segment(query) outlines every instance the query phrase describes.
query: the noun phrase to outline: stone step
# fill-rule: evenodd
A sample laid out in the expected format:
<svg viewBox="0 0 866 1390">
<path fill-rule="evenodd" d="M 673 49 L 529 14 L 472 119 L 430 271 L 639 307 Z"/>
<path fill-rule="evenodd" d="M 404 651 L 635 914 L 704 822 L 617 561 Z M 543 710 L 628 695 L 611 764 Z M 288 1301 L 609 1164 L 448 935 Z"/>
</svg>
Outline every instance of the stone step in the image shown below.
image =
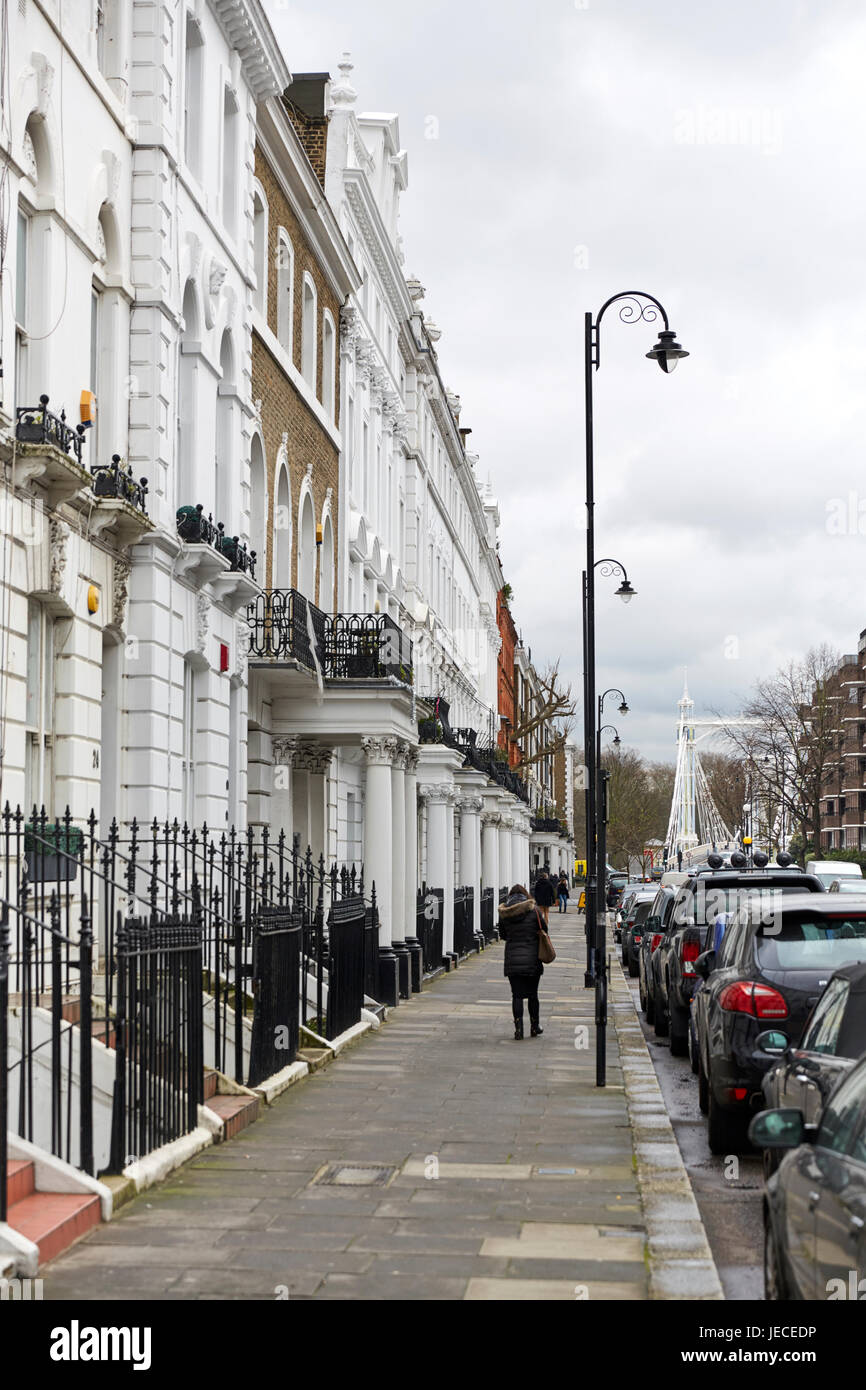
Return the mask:
<svg viewBox="0 0 866 1390">
<path fill-rule="evenodd" d="M 218 1073 L 214 1070 L 206 1068 L 204 1074 L 204 1100 L 206 1104 L 217 1094 L 218 1084 Z"/>
<path fill-rule="evenodd" d="M 11 1159 L 7 1163 L 6 1181 L 7 1189 L 7 1207 L 10 1207 L 35 1191 L 35 1170 L 32 1161 Z"/>
<path fill-rule="evenodd" d="M 101 1219 L 100 1199 L 97 1195 L 56 1193 L 39 1191 L 30 1193 L 8 1207 L 8 1225 L 39 1246 L 39 1267 L 57 1256 L 99 1223 Z"/>
<path fill-rule="evenodd" d="M 224 1121 L 223 1139 L 232 1138 L 242 1130 L 252 1124 L 259 1118 L 260 1102 L 258 1097 L 251 1097 L 244 1095 L 215 1095 L 206 1101 L 206 1106 Z"/>
</svg>

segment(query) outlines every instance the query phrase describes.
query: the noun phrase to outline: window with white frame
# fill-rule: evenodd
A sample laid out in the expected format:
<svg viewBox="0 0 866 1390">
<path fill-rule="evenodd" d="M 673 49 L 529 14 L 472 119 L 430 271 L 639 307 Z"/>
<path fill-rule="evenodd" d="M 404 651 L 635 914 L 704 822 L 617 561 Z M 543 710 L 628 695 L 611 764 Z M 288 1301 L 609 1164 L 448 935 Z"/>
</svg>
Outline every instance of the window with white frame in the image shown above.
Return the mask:
<svg viewBox="0 0 866 1390">
<path fill-rule="evenodd" d="M 322 404 L 329 418 L 335 420 L 336 400 L 335 382 L 336 378 L 336 337 L 334 321 L 329 311 L 325 310 L 323 315 L 322 338 Z"/>
<path fill-rule="evenodd" d="M 267 253 L 268 219 L 267 203 L 261 190 L 257 187 L 254 194 L 253 213 L 254 268 L 256 287 L 254 294 L 254 305 L 263 316 L 267 319 L 268 297 L 268 257 Z"/>
<path fill-rule="evenodd" d="M 316 384 L 316 294 L 314 285 L 309 275 L 305 273 L 303 283 L 301 338 L 301 373 L 315 394 Z"/>
<path fill-rule="evenodd" d="M 236 235 L 237 225 L 238 140 L 239 112 L 236 97 L 230 88 L 226 85 L 223 96 L 223 153 L 222 176 L 222 216 L 225 227 L 232 235 Z"/>
<path fill-rule="evenodd" d="M 54 749 L 55 659 L 55 620 L 37 600 L 31 599 L 28 604 L 25 735 L 25 805 L 28 810 L 45 807 L 50 817 L 54 812 Z"/>
<path fill-rule="evenodd" d="M 30 218 L 26 211 L 19 205 L 17 221 L 16 248 L 15 313 L 16 336 L 15 341 L 15 386 L 16 400 L 19 406 L 27 404 L 26 396 L 27 386 L 27 335 L 29 300 L 30 244 Z"/>
<path fill-rule="evenodd" d="M 189 170 L 198 177 L 201 173 L 201 145 L 204 45 L 200 26 L 191 12 L 186 17 L 185 40 L 184 96 L 184 157 Z"/>
<path fill-rule="evenodd" d="M 285 230 L 281 227 L 277 239 L 277 337 L 280 344 L 291 357 L 292 353 L 294 285 L 294 253 L 292 245 Z"/>
</svg>

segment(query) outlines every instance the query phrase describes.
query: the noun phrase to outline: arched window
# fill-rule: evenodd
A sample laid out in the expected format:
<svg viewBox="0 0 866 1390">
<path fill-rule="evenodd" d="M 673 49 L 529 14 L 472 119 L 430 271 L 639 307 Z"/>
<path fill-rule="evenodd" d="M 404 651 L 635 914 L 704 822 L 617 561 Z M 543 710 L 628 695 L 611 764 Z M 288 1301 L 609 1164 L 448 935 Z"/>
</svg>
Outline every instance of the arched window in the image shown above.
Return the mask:
<svg viewBox="0 0 866 1390">
<path fill-rule="evenodd" d="M 261 190 L 257 185 L 254 193 L 253 212 L 254 269 L 256 280 L 256 288 L 254 292 L 254 305 L 263 316 L 267 320 L 268 296 L 268 257 L 267 253 L 268 215 L 267 203 Z"/>
<path fill-rule="evenodd" d="M 178 390 L 178 421 L 176 475 L 176 505 L 196 505 L 200 499 L 194 495 L 196 488 L 196 455 L 197 407 L 199 335 L 200 331 L 198 309 L 193 282 L 190 278 L 185 287 L 182 309 L 183 327 L 179 347 Z"/>
<path fill-rule="evenodd" d="M 334 589 L 335 567 L 333 527 L 329 511 L 324 518 L 319 585 L 319 605 L 324 611 L 329 613 L 333 611 L 334 603 Z"/>
<path fill-rule="evenodd" d="M 308 490 L 302 499 L 299 521 L 298 574 L 298 588 L 306 597 L 315 603 L 316 591 L 316 555 L 314 514 L 311 494 Z"/>
<path fill-rule="evenodd" d="M 254 434 L 252 441 L 250 459 L 250 549 L 256 552 L 256 578 L 263 587 L 266 583 L 267 573 L 266 537 L 267 533 L 267 484 L 265 458 L 260 434 Z"/>
<path fill-rule="evenodd" d="M 287 467 L 284 461 L 278 468 L 276 492 L 276 504 L 274 510 L 272 575 L 271 582 L 273 589 L 288 589 L 292 587 L 291 576 L 291 552 L 292 532 L 291 499 Z"/>
<path fill-rule="evenodd" d="M 335 380 L 336 338 L 334 322 L 330 312 L 326 309 L 323 316 L 322 341 L 322 404 L 330 420 L 335 419 L 336 401 Z"/>
<path fill-rule="evenodd" d="M 279 228 L 277 243 L 277 338 L 291 358 L 293 341 L 294 261 L 293 248 L 284 229 Z"/>
<path fill-rule="evenodd" d="M 233 442 L 235 423 L 235 403 L 236 393 L 234 352 L 230 334 L 227 329 L 223 334 L 220 350 L 220 378 L 217 387 L 216 412 L 216 431 L 214 457 L 215 469 L 214 493 L 215 521 L 224 523 L 226 535 L 231 536 L 239 533 L 235 511 Z"/>
<path fill-rule="evenodd" d="M 303 282 L 301 372 L 314 394 L 316 389 L 316 294 L 314 285 L 309 275 L 305 273 Z"/>
</svg>

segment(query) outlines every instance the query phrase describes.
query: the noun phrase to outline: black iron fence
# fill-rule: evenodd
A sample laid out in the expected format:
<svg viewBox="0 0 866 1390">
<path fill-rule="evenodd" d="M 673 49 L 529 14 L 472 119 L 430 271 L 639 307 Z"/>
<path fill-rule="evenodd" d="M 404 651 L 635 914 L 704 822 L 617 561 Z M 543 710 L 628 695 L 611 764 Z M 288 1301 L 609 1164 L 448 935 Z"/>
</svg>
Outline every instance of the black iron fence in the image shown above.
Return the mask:
<svg viewBox="0 0 866 1390">
<path fill-rule="evenodd" d="M 91 465 L 93 493 L 96 497 L 122 500 L 147 515 L 146 500 L 148 488 L 148 480 L 143 477 L 138 480 L 134 478 L 131 465 L 123 468 L 121 456 L 114 454 L 109 465 Z"/>
<path fill-rule="evenodd" d="M 443 938 L 444 890 L 422 886 L 417 893 L 416 922 L 416 937 L 421 945 L 423 974 L 428 975 L 441 968 L 443 964 Z"/>
<path fill-rule="evenodd" d="M 109 1171 L 117 1173 L 133 1161 L 194 1129 L 203 1095 L 204 1060 L 203 1055 L 202 933 L 197 909 L 191 919 L 178 915 L 125 919 L 117 933 L 117 1008 L 114 1030 L 116 1058 Z"/>
<path fill-rule="evenodd" d="M 39 397 L 39 405 L 34 407 L 17 407 L 16 412 L 16 438 L 20 443 L 31 444 L 52 445 L 66 454 L 73 452 L 77 461 L 81 465 L 83 439 L 86 429 L 82 424 L 74 428 L 67 424 L 65 410 L 61 410 L 59 417 L 48 410 L 49 396 L 44 394 Z"/>
<path fill-rule="evenodd" d="M 455 889 L 454 896 L 454 950 L 459 957 L 465 956 L 478 947 L 474 932 L 474 888 L 462 886 Z"/>
<path fill-rule="evenodd" d="M 374 885 L 365 901 L 363 871 L 331 866 L 266 828 L 219 833 L 170 822 L 111 827 L 101 838 L 94 814 L 77 824 L 68 809 L 58 821 L 34 810 L 29 818 L 7 806 L 0 817 L 0 924 L 0 989 L 9 1006 L 0 1008 L 0 1132 L 5 1147 L 5 1122 L 90 1173 L 94 1169 L 92 1058 L 93 1037 L 116 1052 L 111 1162 L 141 1154 L 195 1126 L 205 1064 L 252 1085 L 295 1059 L 302 1022 L 331 1038 L 360 1019 L 365 994 L 378 998 L 378 921 Z M 48 1087 L 50 1118 L 36 1114 Z M 94 987 L 94 960 L 101 965 Z"/>
<path fill-rule="evenodd" d="M 495 893 L 492 887 L 482 889 L 480 900 L 480 930 L 486 942 L 491 942 L 497 938 L 497 932 L 494 899 Z"/>
<path fill-rule="evenodd" d="M 246 545 L 237 535 L 231 536 L 225 535 L 225 522 L 214 522 L 212 514 L 205 517 L 202 503 L 195 506 L 184 505 L 177 509 L 176 526 L 179 537 L 189 544 L 203 544 L 211 546 L 230 561 L 230 570 L 248 573 L 255 578 L 256 551 L 247 551 Z"/>
<path fill-rule="evenodd" d="M 270 590 L 258 595 L 248 610 L 247 619 L 250 632 L 250 655 L 259 660 L 294 661 L 328 679 L 383 679 L 391 677 L 411 686 L 413 679 L 413 643 L 388 614 L 326 614 L 295 590 Z"/>
</svg>

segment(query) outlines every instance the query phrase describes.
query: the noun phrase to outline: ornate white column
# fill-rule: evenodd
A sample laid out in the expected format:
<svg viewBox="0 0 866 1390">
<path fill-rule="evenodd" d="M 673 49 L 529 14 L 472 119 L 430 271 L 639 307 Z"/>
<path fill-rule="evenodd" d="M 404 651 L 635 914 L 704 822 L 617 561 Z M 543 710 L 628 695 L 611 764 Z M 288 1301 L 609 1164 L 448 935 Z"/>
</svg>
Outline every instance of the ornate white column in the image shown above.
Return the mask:
<svg viewBox="0 0 866 1390">
<path fill-rule="evenodd" d="M 510 888 L 516 881 L 512 874 L 511 821 L 510 817 L 504 813 L 499 816 L 498 834 L 499 844 L 499 873 L 502 880 L 501 887 Z"/>
<path fill-rule="evenodd" d="M 406 828 L 405 817 L 405 743 L 397 746 L 391 770 L 392 840 L 391 919 L 391 945 L 398 958 L 399 993 L 402 998 L 408 998 L 410 994 L 410 963 L 408 947 L 406 946 L 405 891 Z"/>
<path fill-rule="evenodd" d="M 445 805 L 445 833 L 446 843 L 445 866 L 445 894 L 443 920 L 443 956 L 451 958 L 456 966 L 458 958 L 454 950 L 454 909 L 455 875 L 455 810 L 458 800 L 458 794 L 453 787 L 448 787 Z"/>
<path fill-rule="evenodd" d="M 481 796 L 463 795 L 460 800 L 461 818 L 461 853 L 460 874 L 461 886 L 473 887 L 473 933 L 480 934 L 480 911 L 481 877 L 480 869 L 481 841 L 480 814 L 484 805 Z"/>
<path fill-rule="evenodd" d="M 499 827 L 500 817 L 498 813 L 487 810 L 482 813 L 481 820 L 482 887 L 494 889 L 494 909 L 498 904 L 498 892 L 501 885 L 499 879 Z"/>
<path fill-rule="evenodd" d="M 379 917 L 379 968 L 381 1003 L 396 1005 L 398 1001 L 397 960 L 391 946 L 392 851 L 393 847 L 392 826 L 393 819 L 391 766 L 397 750 L 397 739 L 384 737 L 363 737 L 361 742 L 366 758 L 366 789 L 364 813 L 364 863 L 365 885 L 368 895 L 375 883 Z"/>
<path fill-rule="evenodd" d="M 305 803 L 306 811 L 305 824 L 301 828 L 304 847 L 309 843 L 315 861 L 325 852 L 327 844 L 327 782 L 334 754 L 333 749 L 310 739 L 297 739 L 293 760 L 295 770 L 306 773 L 305 784 Z"/>
<path fill-rule="evenodd" d="M 281 830 L 285 832 L 285 841 L 288 848 L 292 847 L 294 826 L 293 813 L 293 765 L 294 755 L 299 741 L 297 736 L 276 736 L 272 738 L 272 750 L 273 764 L 272 771 L 273 783 L 270 800 L 269 831 L 275 839 Z"/>
<path fill-rule="evenodd" d="M 445 952 L 445 923 L 449 916 L 448 885 L 449 878 L 448 863 L 449 858 L 453 861 L 453 815 L 451 819 L 451 833 L 449 838 L 449 799 L 451 795 L 450 787 L 444 783 L 424 783 L 419 788 L 419 793 L 427 802 L 427 889 L 443 889 L 443 956 Z M 451 940 L 453 946 L 453 866 L 451 873 L 451 900 L 450 904 Z"/>
<path fill-rule="evenodd" d="M 404 748 L 405 861 L 404 894 L 405 939 L 411 955 L 411 987 L 414 992 L 420 991 L 422 973 L 422 950 L 416 934 L 417 895 L 418 883 L 418 807 L 417 784 L 418 750 L 406 744 Z"/>
</svg>

